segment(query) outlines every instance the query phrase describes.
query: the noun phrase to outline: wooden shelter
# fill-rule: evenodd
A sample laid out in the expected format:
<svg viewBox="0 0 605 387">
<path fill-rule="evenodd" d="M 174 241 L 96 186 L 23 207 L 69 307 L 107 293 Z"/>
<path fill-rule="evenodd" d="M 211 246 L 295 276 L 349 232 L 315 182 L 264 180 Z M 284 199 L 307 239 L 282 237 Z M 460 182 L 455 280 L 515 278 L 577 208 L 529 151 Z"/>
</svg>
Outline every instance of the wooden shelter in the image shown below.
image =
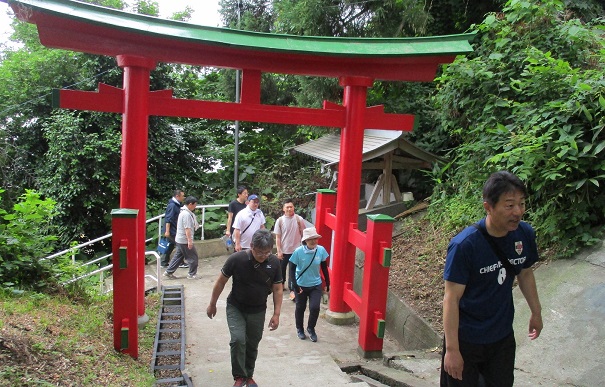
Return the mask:
<svg viewBox="0 0 605 387">
<path fill-rule="evenodd" d="M 446 162 L 443 158 L 417 147 L 403 136 L 403 131 L 388 131 L 372 129 L 366 129 L 364 133 L 362 163 L 362 170 L 382 170 L 366 203 L 365 210 L 373 209 L 382 196 L 382 204 L 386 206 L 390 201 L 391 193 L 396 201 L 402 201 L 402 196 L 393 170 L 410 169 L 427 169 L 437 162 Z M 340 151 L 341 139 L 340 134 L 330 134 L 297 146 L 293 150 L 323 161 L 325 166 L 337 171 L 340 159 Z M 330 188 L 336 183 L 336 175 L 334 173 Z"/>
</svg>

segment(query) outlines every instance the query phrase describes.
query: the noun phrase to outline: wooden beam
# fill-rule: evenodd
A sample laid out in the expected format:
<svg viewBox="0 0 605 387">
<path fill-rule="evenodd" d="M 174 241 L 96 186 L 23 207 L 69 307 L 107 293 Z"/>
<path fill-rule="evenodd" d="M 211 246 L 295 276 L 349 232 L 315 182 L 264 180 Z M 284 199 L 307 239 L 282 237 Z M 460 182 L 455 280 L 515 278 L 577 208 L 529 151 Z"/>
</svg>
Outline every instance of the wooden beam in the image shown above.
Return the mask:
<svg viewBox="0 0 605 387">
<path fill-rule="evenodd" d="M 384 161 L 376 161 L 374 162 L 363 162 L 362 167 L 363 170 L 383 170 L 384 168 Z"/>
<path fill-rule="evenodd" d="M 392 183 L 395 179 L 392 173 L 392 167 L 393 155 L 394 151 L 390 151 L 384 155 L 384 161 L 385 167 L 383 170 L 383 175 L 385 176 L 383 188 L 382 204 L 385 205 L 390 202 L 390 195 L 391 191 Z"/>
<path fill-rule="evenodd" d="M 402 200 L 402 196 L 398 186 L 397 180 L 396 179 L 394 175 L 393 178 L 391 181 L 392 184 L 391 189 L 392 193 L 393 191 L 394 197 L 396 202 L 401 202 Z"/>
<path fill-rule="evenodd" d="M 370 197 L 367 202 L 366 205 L 365 209 L 368 210 L 373 208 L 378 198 L 378 196 L 384 185 L 384 176 L 382 173 L 378 178 L 378 179 L 370 196 Z"/>
</svg>

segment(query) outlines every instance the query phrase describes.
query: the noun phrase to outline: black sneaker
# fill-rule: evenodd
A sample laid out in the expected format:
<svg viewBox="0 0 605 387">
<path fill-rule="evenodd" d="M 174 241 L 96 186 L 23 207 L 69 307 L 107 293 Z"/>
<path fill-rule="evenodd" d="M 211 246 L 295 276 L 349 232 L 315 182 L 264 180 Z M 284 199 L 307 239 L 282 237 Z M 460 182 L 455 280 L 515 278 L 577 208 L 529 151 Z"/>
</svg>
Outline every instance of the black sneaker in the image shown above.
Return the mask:
<svg viewBox="0 0 605 387">
<path fill-rule="evenodd" d="M 299 339 L 303 340 L 306 339 L 306 336 L 303 329 L 298 329 L 297 331 L 297 335 Z"/>
<path fill-rule="evenodd" d="M 314 329 L 307 328 L 307 332 L 309 333 L 309 336 L 312 342 L 316 342 L 317 340 L 317 336 L 314 330 Z"/>
<path fill-rule="evenodd" d="M 189 268 L 189 265 L 186 263 L 184 263 L 180 265 L 179 268 Z"/>
</svg>

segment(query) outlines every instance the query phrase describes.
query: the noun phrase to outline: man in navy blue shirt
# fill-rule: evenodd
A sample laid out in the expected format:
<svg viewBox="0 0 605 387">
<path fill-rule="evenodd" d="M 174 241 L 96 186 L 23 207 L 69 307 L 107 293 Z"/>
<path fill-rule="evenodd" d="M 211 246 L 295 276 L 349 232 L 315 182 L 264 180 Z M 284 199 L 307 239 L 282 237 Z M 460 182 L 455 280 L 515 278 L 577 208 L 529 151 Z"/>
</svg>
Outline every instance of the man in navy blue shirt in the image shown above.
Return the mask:
<svg viewBox="0 0 605 387">
<path fill-rule="evenodd" d="M 514 368 L 516 344 L 513 329 L 514 308 L 512 293 L 513 282 L 516 276 L 520 289 L 530 307 L 529 338 L 533 340 L 539 336 L 543 326 L 541 308 L 532 267 L 538 259 L 535 233 L 532 227 L 521 220 L 525 211 L 526 187 L 518 177 L 502 170 L 491 175 L 483 187 L 483 205 L 487 216 L 474 225 L 466 228 L 452 239 L 448 247 L 444 271 L 445 289 L 443 308 L 444 342 L 441 377 L 441 386 L 478 386 L 480 378 L 489 386 L 512 386 L 514 381 Z M 502 258 L 508 260 L 512 266 L 503 264 Z"/>
<path fill-rule="evenodd" d="M 169 201 L 165 212 L 164 225 L 164 236 L 171 242 L 165 254 L 161 255 L 161 267 L 167 267 L 170 261 L 170 256 L 176 246 L 175 238 L 177 230 L 177 222 L 181 207 L 185 196 L 184 191 L 175 189 L 173 197 Z"/>
</svg>

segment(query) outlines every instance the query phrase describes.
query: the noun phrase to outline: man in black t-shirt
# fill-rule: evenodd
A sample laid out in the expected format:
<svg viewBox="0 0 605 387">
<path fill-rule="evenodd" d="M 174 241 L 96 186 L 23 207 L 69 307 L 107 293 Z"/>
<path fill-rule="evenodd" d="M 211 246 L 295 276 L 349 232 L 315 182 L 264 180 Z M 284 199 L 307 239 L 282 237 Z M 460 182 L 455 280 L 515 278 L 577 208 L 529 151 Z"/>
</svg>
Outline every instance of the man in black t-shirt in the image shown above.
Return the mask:
<svg viewBox="0 0 605 387">
<path fill-rule="evenodd" d="M 233 278 L 231 291 L 227 299 L 226 312 L 228 325 L 231 337 L 230 344 L 232 374 L 235 382 L 234 386 L 256 386 L 253 376 L 259 343 L 262 337 L 264 327 L 268 295 L 272 293 L 273 297 L 274 310 L 268 326 L 271 331 L 278 328 L 283 294 L 283 282 L 279 260 L 272 254 L 273 242 L 271 232 L 265 229 L 259 229 L 252 236 L 251 249 L 234 253 L 227 259 L 215 284 L 212 293 L 210 302 L 207 308 L 207 316 L 212 319 L 216 315 L 218 299 L 229 279 Z"/>
<path fill-rule="evenodd" d="M 248 189 L 244 186 L 239 186 L 237 190 L 237 198 L 230 202 L 228 209 L 228 219 L 226 227 L 225 236 L 232 237 L 234 230 L 233 226 L 233 222 L 237 213 L 243 209 L 247 207 Z"/>
</svg>

